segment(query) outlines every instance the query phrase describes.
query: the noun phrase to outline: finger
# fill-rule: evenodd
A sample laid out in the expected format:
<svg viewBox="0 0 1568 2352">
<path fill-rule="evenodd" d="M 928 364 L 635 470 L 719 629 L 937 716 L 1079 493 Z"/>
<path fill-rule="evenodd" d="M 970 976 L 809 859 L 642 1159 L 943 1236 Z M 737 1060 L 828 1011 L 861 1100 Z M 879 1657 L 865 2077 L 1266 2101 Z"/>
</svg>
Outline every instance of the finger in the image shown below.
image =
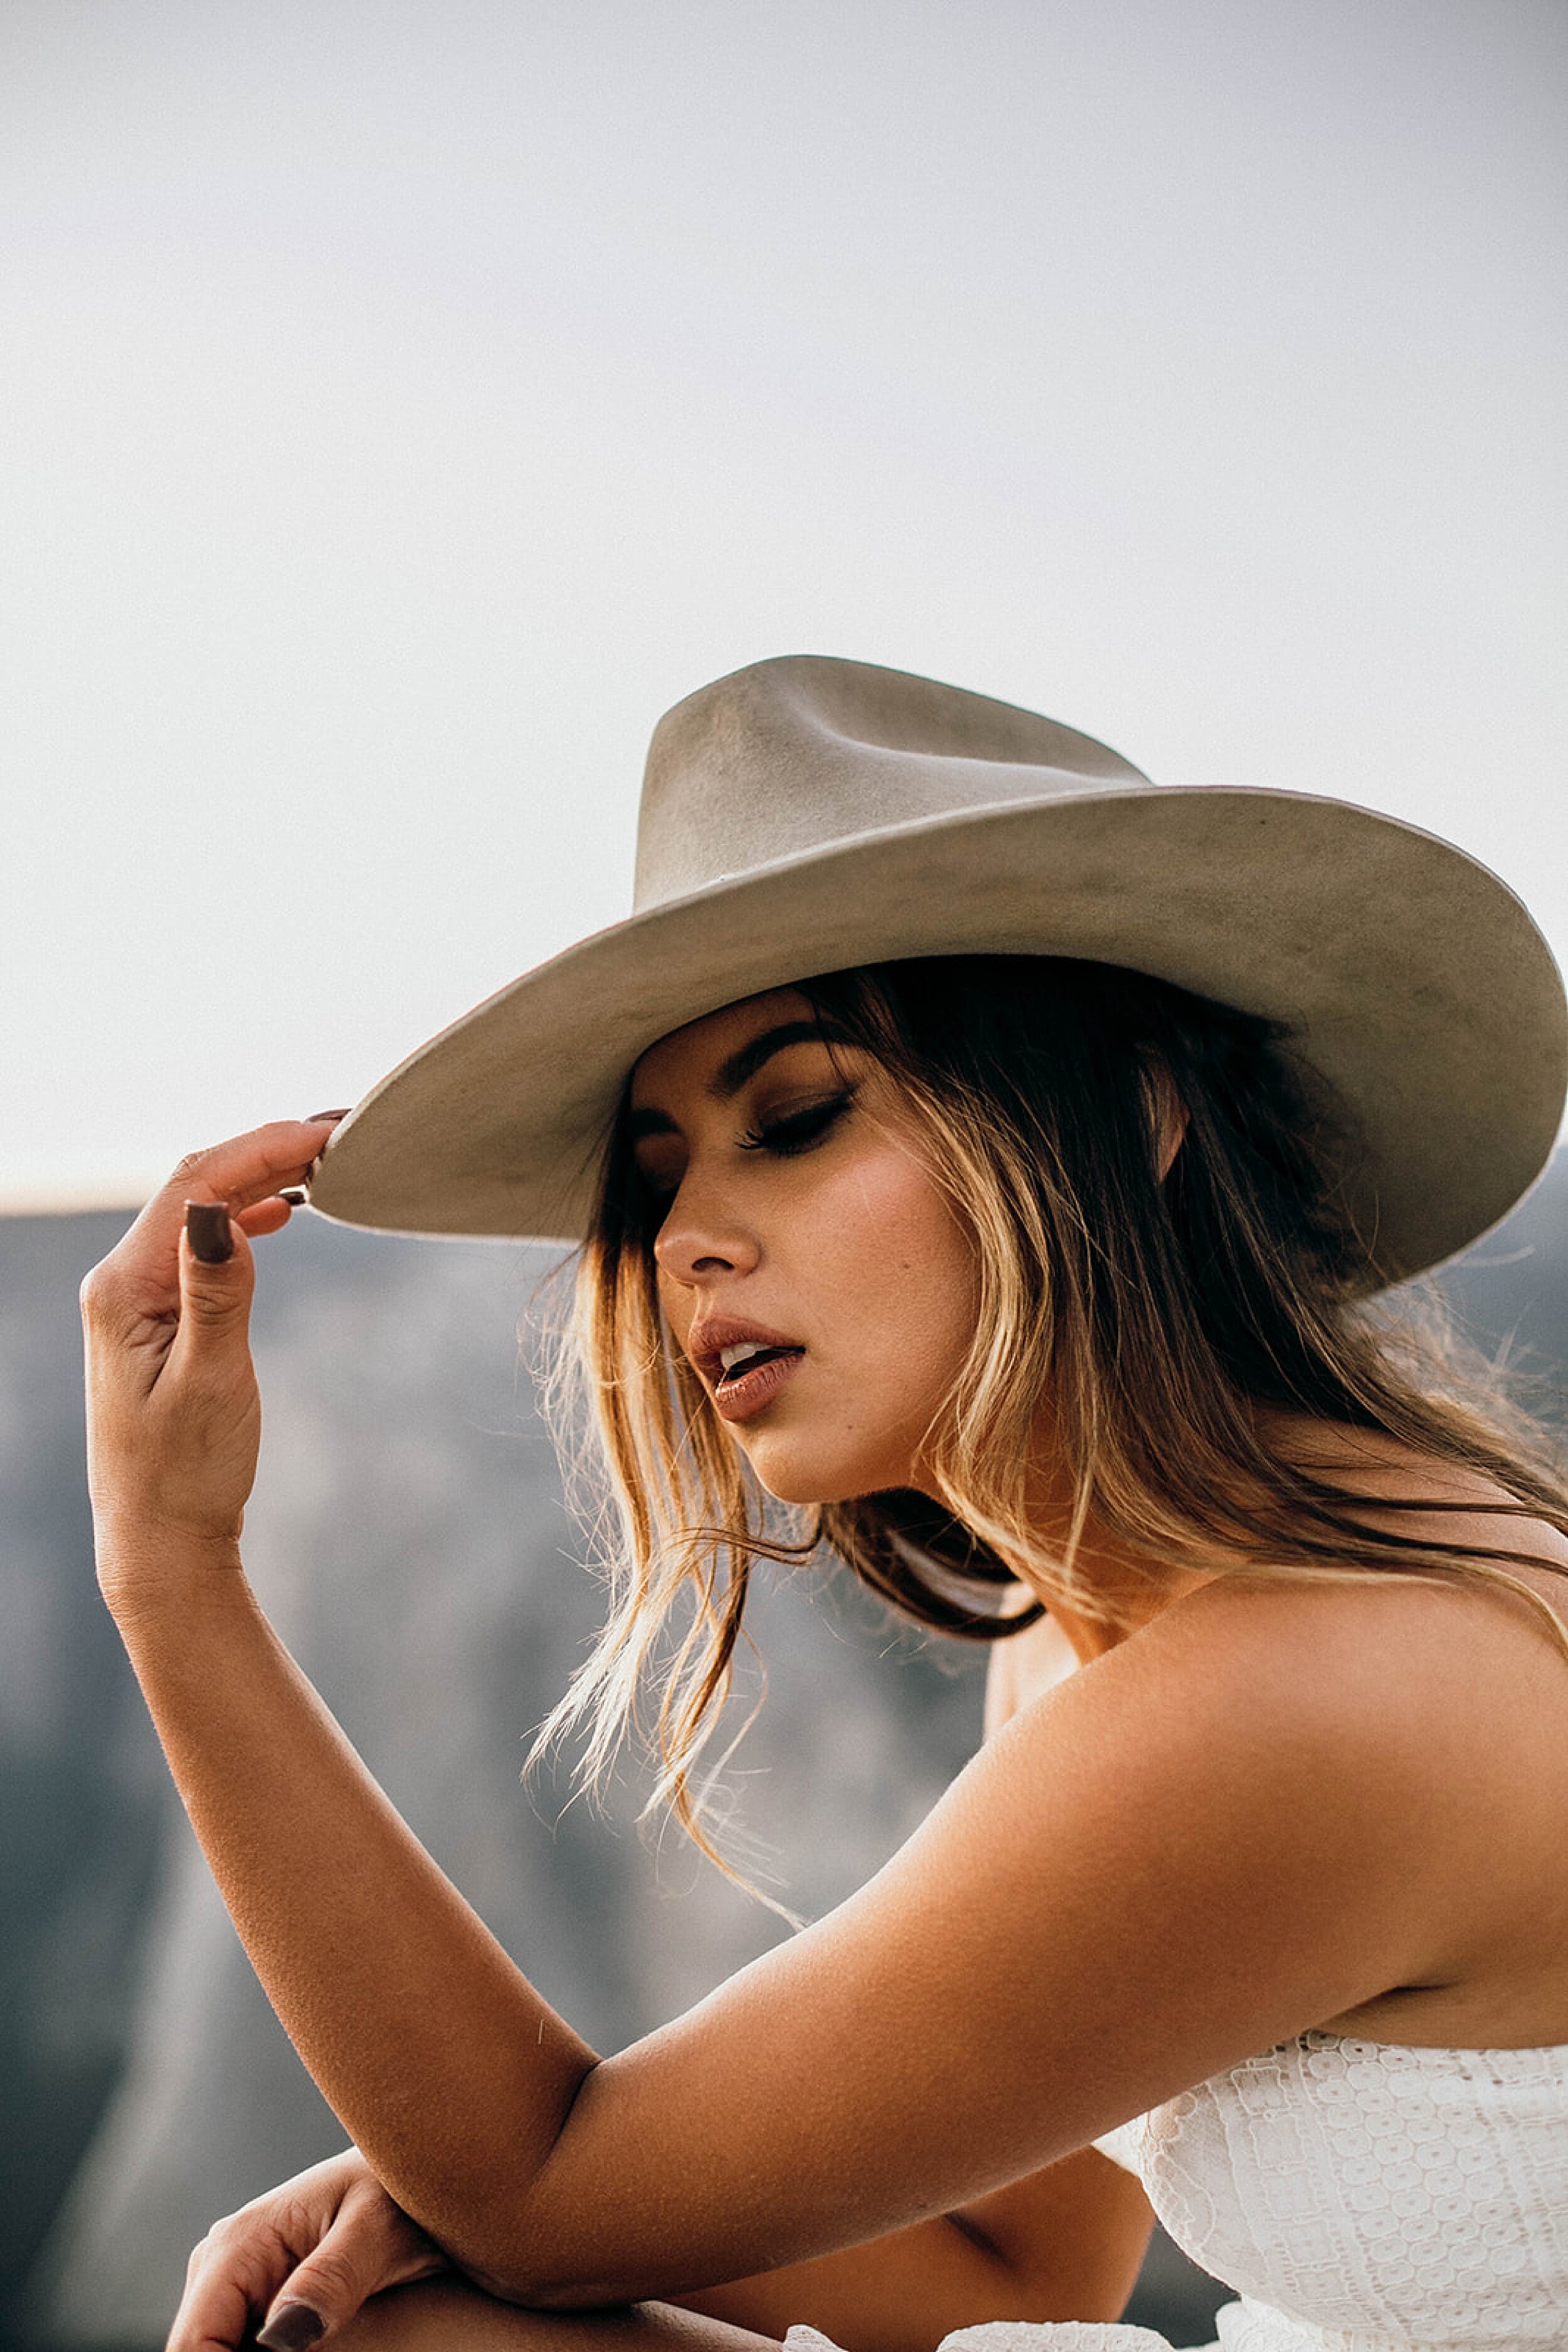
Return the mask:
<svg viewBox="0 0 1568 2352">
<path fill-rule="evenodd" d="M 249 1239 L 254 1240 L 281 1230 L 290 1220 L 294 1203 L 286 1196 L 274 1196 L 233 1216 L 233 1221 Z"/>
<path fill-rule="evenodd" d="M 120 1244 L 94 1273 L 90 1286 L 95 1307 L 115 1317 L 167 1316 L 177 1307 L 180 1297 L 180 1237 L 188 1201 L 224 1202 L 234 1215 L 277 1195 L 285 1187 L 302 1181 L 331 1134 L 335 1120 L 277 1122 L 186 1158 L 144 1208 Z"/>
<path fill-rule="evenodd" d="M 178 1329 L 170 1359 L 172 1368 L 212 1368 L 228 1352 L 246 1353 L 249 1313 L 254 1292 L 255 1263 L 244 1231 L 227 1214 L 222 1204 L 192 1203 L 188 1222 L 179 1243 Z M 220 1259 L 213 1254 L 220 1236 L 227 1243 L 227 1255 Z"/>
<path fill-rule="evenodd" d="M 163 1203 L 177 1204 L 193 1196 L 223 1200 L 232 1207 L 246 1207 L 304 1180 L 339 1122 L 333 1116 L 308 1121 L 278 1121 L 186 1157 L 143 1215 Z"/>
<path fill-rule="evenodd" d="M 429 2276 L 447 2267 L 443 2254 L 398 2213 L 391 2226 L 382 2219 L 387 2208 L 361 2209 L 350 2201 L 315 2249 L 299 2263 L 278 2293 L 256 2339 L 267 2352 L 303 2352 L 348 2322 L 371 2295 L 390 2287 Z"/>
<path fill-rule="evenodd" d="M 190 2256 L 186 2284 L 166 2346 L 166 2352 L 232 2352 L 244 2342 L 256 2316 L 275 2295 L 292 2266 L 293 2253 L 272 2234 L 239 2240 L 237 2215 L 215 2225 Z"/>
<path fill-rule="evenodd" d="M 236 2352 L 250 2327 L 255 2307 L 251 2298 L 233 2277 L 193 2278 L 183 2299 L 166 2345 L 166 2352 Z"/>
</svg>

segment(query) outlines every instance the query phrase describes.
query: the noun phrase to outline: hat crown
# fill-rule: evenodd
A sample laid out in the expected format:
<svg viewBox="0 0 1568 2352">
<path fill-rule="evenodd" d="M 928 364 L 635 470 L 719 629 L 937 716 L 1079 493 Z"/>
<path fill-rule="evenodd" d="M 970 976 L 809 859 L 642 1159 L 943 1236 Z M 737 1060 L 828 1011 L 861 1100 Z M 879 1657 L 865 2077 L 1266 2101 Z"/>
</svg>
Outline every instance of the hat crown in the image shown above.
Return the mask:
<svg viewBox="0 0 1568 2352">
<path fill-rule="evenodd" d="M 1389 1280 L 1447 1257 L 1500 1217 L 1539 1172 L 1556 1135 L 1568 1078 L 1568 1004 L 1548 948 L 1517 898 L 1473 859 L 1415 828 L 1332 798 L 1239 786 L 1157 788 L 1100 742 L 1011 705 L 868 664 L 799 656 L 753 665 L 692 695 L 661 722 L 648 759 L 634 914 L 528 972 L 409 1057 L 339 1128 L 311 1182 L 311 1201 L 333 1216 L 397 1230 L 580 1238 L 591 1229 L 602 1150 L 631 1067 L 653 1041 L 737 1001 L 848 966 L 939 956 L 1049 955 L 1119 964 L 1289 1025 L 1296 1055 L 1348 1112 L 1344 1199 Z"/>
<path fill-rule="evenodd" d="M 1150 783 L 1139 771 L 1096 740 L 1020 708 L 914 675 L 835 657 L 800 656 L 768 660 L 732 673 L 684 699 L 661 719 L 650 746 L 640 813 L 633 898 L 639 912 L 762 867 L 903 824 L 1019 802 L 1043 801 Z"/>
</svg>

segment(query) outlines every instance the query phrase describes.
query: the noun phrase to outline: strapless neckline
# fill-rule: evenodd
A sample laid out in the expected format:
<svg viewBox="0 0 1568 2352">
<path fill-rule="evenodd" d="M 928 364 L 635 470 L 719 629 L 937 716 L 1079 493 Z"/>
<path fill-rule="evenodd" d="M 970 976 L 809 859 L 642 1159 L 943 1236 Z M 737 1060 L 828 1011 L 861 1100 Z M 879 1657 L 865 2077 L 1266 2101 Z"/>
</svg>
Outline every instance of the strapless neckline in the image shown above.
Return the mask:
<svg viewBox="0 0 1568 2352">
<path fill-rule="evenodd" d="M 1370 2035 L 1344 2034 L 1317 2027 L 1296 2038 L 1299 2042 L 1336 2042 L 1378 2051 L 1407 2052 L 1413 2054 L 1451 2055 L 1463 2058 L 1484 2059 L 1500 2056 L 1539 2057 L 1568 2069 L 1568 2041 L 1558 2043 L 1514 2045 L 1425 2044 L 1385 2041 Z"/>
<path fill-rule="evenodd" d="M 1316 2028 L 1228 2068 L 1100 2138 L 1096 2146 L 1139 2176 L 1162 2224 L 1190 2257 L 1239 2296 L 1218 2314 L 1216 2352 L 1562 2352 L 1568 2344 L 1568 2044 L 1471 2046 L 1391 2042 Z M 1171 2352 L 1154 2332 L 1114 2323 L 992 2322 L 954 2333 L 938 2352 Z M 824 2352 L 815 2331 L 790 2330 L 791 2352 Z"/>
</svg>

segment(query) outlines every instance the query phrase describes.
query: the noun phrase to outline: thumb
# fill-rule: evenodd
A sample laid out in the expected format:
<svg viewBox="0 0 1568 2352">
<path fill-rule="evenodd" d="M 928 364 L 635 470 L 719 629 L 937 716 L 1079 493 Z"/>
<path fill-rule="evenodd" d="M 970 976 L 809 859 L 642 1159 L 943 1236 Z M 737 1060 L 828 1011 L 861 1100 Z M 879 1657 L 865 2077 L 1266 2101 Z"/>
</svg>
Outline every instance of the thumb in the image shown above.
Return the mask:
<svg viewBox="0 0 1568 2352">
<path fill-rule="evenodd" d="M 350 2211 L 341 2214 L 316 2248 L 297 2265 L 271 2307 L 255 2340 L 268 2352 L 304 2352 L 352 2318 L 369 2298 L 391 2286 L 408 2283 L 447 2268 L 441 2252 L 399 2213 L 400 2229 L 389 2230 Z"/>
<path fill-rule="evenodd" d="M 187 1200 L 180 1255 L 180 1319 L 183 1331 L 225 1337 L 237 1327 L 243 1333 L 254 1288 L 254 1262 L 246 1239 L 222 1201 Z"/>
</svg>

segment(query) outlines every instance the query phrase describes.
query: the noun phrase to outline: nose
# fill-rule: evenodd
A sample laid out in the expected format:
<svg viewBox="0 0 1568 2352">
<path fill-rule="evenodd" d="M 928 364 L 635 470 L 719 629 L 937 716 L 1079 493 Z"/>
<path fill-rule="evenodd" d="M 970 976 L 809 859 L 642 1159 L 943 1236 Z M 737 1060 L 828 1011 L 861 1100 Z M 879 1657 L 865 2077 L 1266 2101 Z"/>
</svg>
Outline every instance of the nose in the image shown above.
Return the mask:
<svg viewBox="0 0 1568 2352">
<path fill-rule="evenodd" d="M 661 1272 L 672 1282 L 698 1288 L 704 1281 L 726 1275 L 750 1272 L 759 1262 L 760 1251 L 757 1237 L 708 1188 L 698 1186 L 689 1170 L 664 1219 L 654 1244 L 654 1258 Z"/>
</svg>

